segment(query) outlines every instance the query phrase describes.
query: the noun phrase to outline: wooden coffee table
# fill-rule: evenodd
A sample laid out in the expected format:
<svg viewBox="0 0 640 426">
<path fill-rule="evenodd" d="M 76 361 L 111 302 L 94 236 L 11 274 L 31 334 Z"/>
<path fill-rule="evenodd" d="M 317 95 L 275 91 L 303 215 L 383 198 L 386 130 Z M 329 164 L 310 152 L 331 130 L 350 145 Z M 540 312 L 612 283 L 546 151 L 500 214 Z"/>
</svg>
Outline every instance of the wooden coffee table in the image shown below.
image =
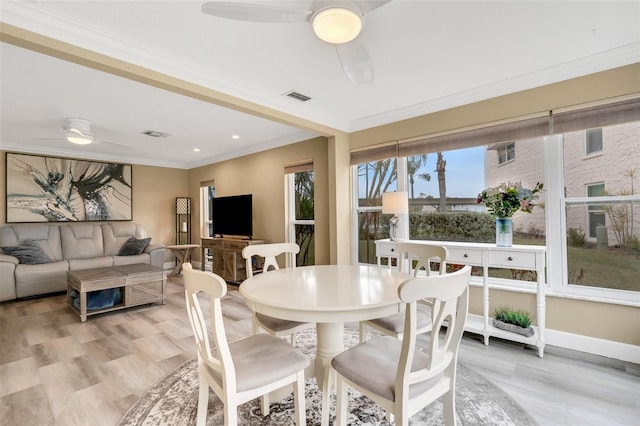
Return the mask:
<svg viewBox="0 0 640 426">
<path fill-rule="evenodd" d="M 86 321 L 87 316 L 121 309 L 144 304 L 160 302 L 164 305 L 166 298 L 166 280 L 167 274 L 164 269 L 148 264 L 132 264 L 83 270 L 71 271 L 67 272 L 67 300 L 71 309 L 79 315 L 82 322 Z M 121 302 L 113 306 L 99 309 L 87 310 L 87 296 L 90 292 L 121 287 L 122 295 Z M 71 296 L 72 289 L 79 293 L 79 309 L 74 306 Z"/>
</svg>

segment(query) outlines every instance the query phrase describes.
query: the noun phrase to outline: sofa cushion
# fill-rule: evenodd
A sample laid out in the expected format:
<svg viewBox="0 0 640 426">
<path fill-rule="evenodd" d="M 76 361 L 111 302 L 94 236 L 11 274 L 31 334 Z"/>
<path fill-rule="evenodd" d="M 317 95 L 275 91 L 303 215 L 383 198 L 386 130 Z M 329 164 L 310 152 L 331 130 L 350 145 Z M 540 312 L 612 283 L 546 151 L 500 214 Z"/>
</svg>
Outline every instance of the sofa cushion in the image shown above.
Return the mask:
<svg viewBox="0 0 640 426">
<path fill-rule="evenodd" d="M 28 240 L 23 242 L 17 246 L 10 246 L 0 247 L 5 254 L 18 258 L 20 264 L 32 265 L 48 263 L 52 261 L 35 241 Z"/>
<path fill-rule="evenodd" d="M 124 244 L 118 253 L 118 256 L 123 256 L 138 255 L 142 254 L 151 241 L 151 238 L 138 239 L 134 237 L 130 237 Z"/>
<path fill-rule="evenodd" d="M 60 230 L 63 254 L 64 258 L 68 260 L 75 259 L 88 259 L 97 258 L 105 256 L 103 242 L 102 229 L 100 225 L 89 223 L 71 223 L 60 226 Z"/>
<path fill-rule="evenodd" d="M 62 291 L 66 289 L 68 265 L 68 261 L 59 261 L 50 263 L 35 265 L 24 265 L 22 264 L 16 265 L 15 272 L 16 297 L 20 298 Z"/>
<path fill-rule="evenodd" d="M 105 255 L 110 256 L 117 256 L 123 246 L 131 236 L 139 239 L 148 238 L 148 236 L 142 227 L 138 224 L 126 222 L 113 222 L 102 224 L 104 243 Z"/>
</svg>

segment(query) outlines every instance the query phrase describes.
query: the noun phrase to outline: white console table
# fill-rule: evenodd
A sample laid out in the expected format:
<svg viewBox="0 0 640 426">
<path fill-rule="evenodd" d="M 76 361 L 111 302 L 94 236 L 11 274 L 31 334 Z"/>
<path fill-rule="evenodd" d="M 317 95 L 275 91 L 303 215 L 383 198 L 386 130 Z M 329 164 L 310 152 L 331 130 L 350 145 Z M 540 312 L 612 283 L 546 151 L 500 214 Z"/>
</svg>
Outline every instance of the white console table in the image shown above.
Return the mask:
<svg viewBox="0 0 640 426">
<path fill-rule="evenodd" d="M 483 267 L 483 315 L 479 318 L 470 314 L 464 330 L 484 335 L 484 344 L 489 345 L 489 337 L 492 336 L 537 346 L 539 356 L 543 357 L 545 343 L 544 339 L 545 319 L 545 276 L 546 246 L 514 245 L 510 247 L 498 247 L 494 244 L 436 241 L 411 240 L 412 243 L 427 244 L 445 246 L 450 253 L 446 263 L 469 265 Z M 517 269 L 536 271 L 537 279 L 536 299 L 537 315 L 537 326 L 534 326 L 535 334 L 529 338 L 493 327 L 489 312 L 489 282 L 488 271 L 490 267 L 498 268 Z M 392 264 L 391 259 L 396 259 L 396 266 L 400 260 L 399 255 L 395 250 L 396 242 L 386 239 L 375 241 L 378 266 L 382 266 L 382 259 L 387 259 L 387 266 Z"/>
</svg>

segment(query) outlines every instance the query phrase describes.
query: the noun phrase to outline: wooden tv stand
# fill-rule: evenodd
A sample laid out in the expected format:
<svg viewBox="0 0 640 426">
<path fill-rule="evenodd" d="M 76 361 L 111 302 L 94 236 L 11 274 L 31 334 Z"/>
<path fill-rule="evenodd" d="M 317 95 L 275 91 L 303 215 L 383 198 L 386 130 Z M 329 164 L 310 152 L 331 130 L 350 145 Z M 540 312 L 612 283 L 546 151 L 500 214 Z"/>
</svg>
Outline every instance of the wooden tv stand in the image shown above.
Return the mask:
<svg viewBox="0 0 640 426">
<path fill-rule="evenodd" d="M 241 238 L 221 237 L 209 238 L 201 238 L 201 270 L 205 269 L 206 258 L 205 255 L 207 249 L 211 251 L 212 261 L 212 271 L 227 281 L 234 283 L 239 283 L 243 281 L 247 278 L 245 260 L 242 256 L 242 251 L 246 246 L 258 244 L 264 244 L 265 240 L 245 239 Z"/>
</svg>

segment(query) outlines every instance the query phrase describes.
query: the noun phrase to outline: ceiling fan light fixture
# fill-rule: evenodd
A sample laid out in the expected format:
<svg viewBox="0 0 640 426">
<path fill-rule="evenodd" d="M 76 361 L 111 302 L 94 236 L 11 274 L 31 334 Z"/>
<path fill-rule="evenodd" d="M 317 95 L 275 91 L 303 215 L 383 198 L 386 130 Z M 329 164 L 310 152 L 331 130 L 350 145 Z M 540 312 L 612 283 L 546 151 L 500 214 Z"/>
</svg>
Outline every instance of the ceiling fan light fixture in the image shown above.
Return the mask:
<svg viewBox="0 0 640 426">
<path fill-rule="evenodd" d="M 312 18 L 312 27 L 316 36 L 327 43 L 340 44 L 348 42 L 352 40 L 359 34 L 362 29 L 363 23 L 362 17 L 352 10 L 344 7 L 329 7 L 314 14 Z"/>
<path fill-rule="evenodd" d="M 62 128 L 67 131 L 65 136 L 68 141 L 75 144 L 84 145 L 90 144 L 95 140 L 91 132 L 91 121 L 79 118 L 66 118 Z"/>
</svg>

